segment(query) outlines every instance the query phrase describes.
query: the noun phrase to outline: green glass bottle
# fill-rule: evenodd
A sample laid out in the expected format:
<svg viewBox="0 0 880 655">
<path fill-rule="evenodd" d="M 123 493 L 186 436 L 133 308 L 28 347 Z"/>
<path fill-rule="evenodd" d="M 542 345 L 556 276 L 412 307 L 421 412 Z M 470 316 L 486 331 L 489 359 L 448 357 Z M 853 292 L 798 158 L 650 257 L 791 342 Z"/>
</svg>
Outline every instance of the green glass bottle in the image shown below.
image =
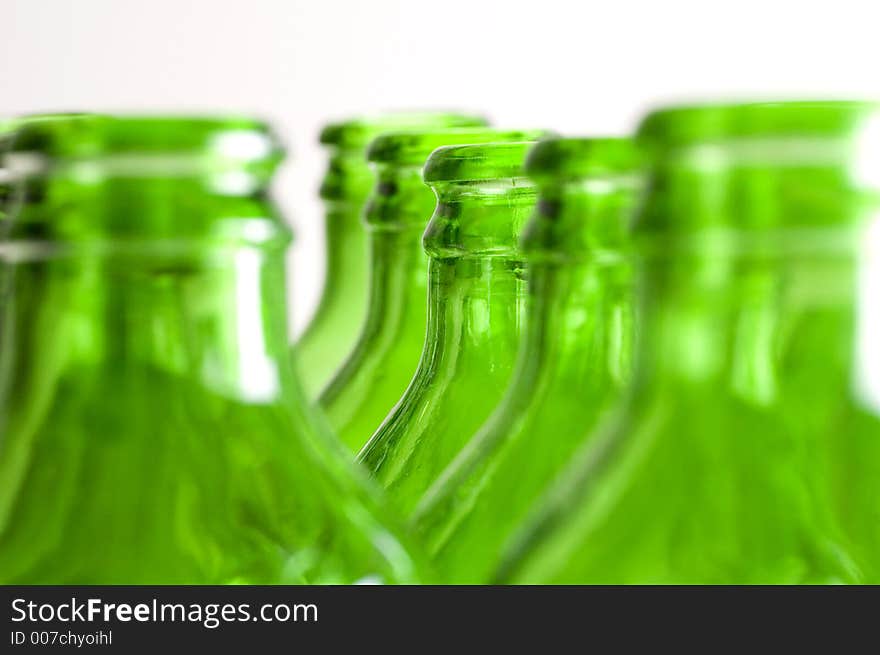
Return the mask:
<svg viewBox="0 0 880 655">
<path fill-rule="evenodd" d="M 12 131 L 12 122 L 8 119 L 0 118 L 0 244 L 5 240 L 8 227 L 6 219 L 11 198 L 9 173 L 4 164 L 4 154 L 9 146 L 10 135 Z M 9 276 L 0 265 L 0 309 L 4 305 L 9 294 L 10 284 Z M 7 340 L 0 324 L 0 351 L 7 347 Z M 2 448 L 2 434 L 0 434 L 0 448 Z"/>
<path fill-rule="evenodd" d="M 422 235 L 436 205 L 436 197 L 422 179 L 422 169 L 430 153 L 439 146 L 464 142 L 513 141 L 531 138 L 531 132 L 494 130 L 487 128 L 459 128 L 391 133 L 376 138 L 368 150 L 368 158 L 375 166 L 377 178 L 376 186 L 364 212 L 370 243 L 370 286 L 368 315 L 357 344 L 320 398 L 320 405 L 337 435 L 354 453 L 361 449 L 406 389 L 417 367 L 425 338 L 426 310 L 427 258 L 421 243 Z"/>
<path fill-rule="evenodd" d="M 515 582 L 606 583 L 880 583 L 880 353 L 877 349 L 877 292 L 880 275 L 877 216 L 880 209 L 880 105 L 818 102 L 696 107 L 663 110 L 645 119 L 639 133 L 651 160 L 650 191 L 636 224 L 641 290 L 640 357 L 631 396 L 621 418 L 596 435 L 549 496 L 540 515 L 513 546 L 496 579 Z"/>
<path fill-rule="evenodd" d="M 434 190 L 438 202 L 424 235 L 424 247 L 429 256 L 427 330 L 420 362 L 407 390 L 357 457 L 388 492 L 392 503 L 406 515 L 498 404 L 511 376 L 519 340 L 525 294 L 524 263 L 517 243 L 522 227 L 535 206 L 536 188 L 525 176 L 523 164 L 530 141 L 444 147 L 435 151 L 425 164 L 424 179 Z"/>
<path fill-rule="evenodd" d="M 7 208 L 10 198 L 10 183 L 9 174 L 4 165 L 3 160 L 3 153 L 8 149 L 12 131 L 13 131 L 13 122 L 9 119 L 0 118 L 0 222 L 6 216 Z M 3 231 L 0 229 L 0 241 L 3 237 Z"/>
<path fill-rule="evenodd" d="M 443 580 L 465 585 L 490 582 L 504 545 L 583 440 L 587 426 L 595 425 L 618 400 L 630 373 L 633 330 L 631 268 L 627 239 L 630 220 L 640 186 L 639 165 L 635 147 L 629 139 L 551 138 L 538 143 L 529 154 L 525 170 L 538 188 L 538 205 L 521 241 L 529 273 L 524 329 L 513 380 L 499 407 L 426 493 L 413 516 L 413 529 L 427 547 Z"/>
<path fill-rule="evenodd" d="M 381 133 L 395 130 L 485 125 L 485 120 L 480 117 L 454 113 L 402 112 L 353 119 L 328 125 L 321 131 L 320 140 L 330 151 L 328 168 L 319 191 L 325 205 L 326 273 L 324 287 L 315 315 L 295 346 L 296 361 L 307 396 L 314 399 L 326 385 L 352 349 L 362 328 L 367 308 L 369 271 L 367 237 L 362 220 L 364 205 L 374 182 L 374 176 L 366 159 L 366 149 L 370 141 Z"/>
<path fill-rule="evenodd" d="M 0 245 L 0 265 L 12 278 L 11 294 L 0 308 L 0 332 L 11 346 L 0 350 L 0 584 L 302 583 L 397 582 L 415 580 L 417 566 L 385 523 L 369 486 L 328 446 L 331 437 L 319 431 L 292 370 L 286 332 L 284 254 L 291 235 L 265 191 L 283 152 L 266 126 L 248 119 L 129 117 L 70 115 L 27 119 L 21 124 L 9 160 L 22 205 L 10 216 L 9 238 Z"/>
</svg>

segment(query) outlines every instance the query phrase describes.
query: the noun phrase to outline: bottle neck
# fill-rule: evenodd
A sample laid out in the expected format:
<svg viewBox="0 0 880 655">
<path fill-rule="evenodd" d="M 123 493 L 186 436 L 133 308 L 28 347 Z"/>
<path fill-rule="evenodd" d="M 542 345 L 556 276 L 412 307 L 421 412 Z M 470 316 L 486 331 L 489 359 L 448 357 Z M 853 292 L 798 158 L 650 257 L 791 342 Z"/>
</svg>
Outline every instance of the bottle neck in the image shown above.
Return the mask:
<svg viewBox="0 0 880 655">
<path fill-rule="evenodd" d="M 521 328 L 525 294 L 525 286 L 522 261 L 507 257 L 491 256 L 475 257 L 430 257 L 428 279 L 428 318 L 426 339 L 418 375 L 442 375 L 447 371 L 472 367 L 479 368 L 484 376 L 497 371 L 507 374 L 516 352 Z"/>
<path fill-rule="evenodd" d="M 609 181 L 598 179 L 581 179 L 542 185 L 534 218 L 524 232 L 523 243 L 529 267 L 529 295 L 527 321 L 517 378 L 533 385 L 543 378 L 555 384 L 576 385 L 590 394 L 603 393 L 617 388 L 629 378 L 633 358 L 634 315 L 632 260 L 627 244 L 627 228 L 636 196 L 633 184 L 622 178 Z"/>
<path fill-rule="evenodd" d="M 858 397 L 874 406 L 880 406 L 880 373 L 875 343 L 880 324 L 874 297 L 880 281 L 880 261 L 876 245 L 867 240 L 859 253 L 854 246 L 835 250 L 824 245 L 804 252 L 780 251 L 645 257 L 641 261 L 639 286 L 643 316 L 639 383 L 658 389 L 684 386 L 733 395 L 756 405 L 775 403 L 783 394 L 809 406 L 811 398 L 824 406 L 830 396 L 840 396 L 842 390 L 854 389 Z"/>
<path fill-rule="evenodd" d="M 369 246 L 369 302 L 362 340 L 375 338 L 384 333 L 398 334 L 397 327 L 424 330 L 427 269 L 427 257 L 422 247 L 422 235 L 435 203 L 433 193 L 422 181 L 419 167 L 380 165 L 376 167 L 377 177 L 376 187 L 367 204 L 364 217 L 366 223 Z"/>
<path fill-rule="evenodd" d="M 324 201 L 325 211 L 326 271 L 324 292 L 322 298 L 323 305 L 337 301 L 341 303 L 358 302 L 355 298 L 346 297 L 348 291 L 362 293 L 361 289 L 350 281 L 365 279 L 367 269 L 367 253 L 366 236 L 361 216 L 375 178 L 366 161 L 363 148 L 331 148 L 328 167 L 321 185 L 320 194 Z"/>
<path fill-rule="evenodd" d="M 478 368 L 482 375 L 508 375 L 519 344 L 525 300 L 524 262 L 518 247 L 519 233 L 533 210 L 536 196 L 534 187 L 523 180 L 521 185 L 510 179 L 476 183 L 439 183 L 434 186 L 437 199 L 436 207 L 423 239 L 429 257 L 428 324 L 425 346 L 417 375 L 451 374 L 452 370 L 470 367 Z"/>
<path fill-rule="evenodd" d="M 343 201 L 327 201 L 325 213 L 326 264 L 325 288 L 322 301 L 344 295 L 347 290 L 352 289 L 361 294 L 361 286 L 351 284 L 352 281 L 363 280 L 366 276 L 368 268 L 368 254 L 367 237 L 362 221 L 362 213 L 365 197 Z"/>
<path fill-rule="evenodd" d="M 368 310 L 362 340 L 374 338 L 385 332 L 397 334 L 397 326 L 416 326 L 421 331 L 424 325 L 426 294 L 427 259 L 420 243 L 421 229 L 410 228 L 391 231 L 373 230 L 369 236 L 369 251 L 370 265 Z"/>
<path fill-rule="evenodd" d="M 523 340 L 521 344 L 516 378 L 532 386 L 544 380 L 554 384 L 578 385 L 586 394 L 598 389 L 601 393 L 619 387 L 629 379 L 632 361 L 633 310 L 631 265 L 628 259 L 618 258 L 596 261 L 587 259 L 554 261 L 544 260 L 529 263 L 528 296 Z"/>
<path fill-rule="evenodd" d="M 23 351 L 46 346 L 39 340 L 46 337 L 63 356 L 54 363 L 68 367 L 79 367 L 96 375 L 116 375 L 125 370 L 127 380 L 154 373 L 197 379 L 200 384 L 232 398 L 251 403 L 272 403 L 281 399 L 293 382 L 287 363 L 284 252 L 290 236 L 273 207 L 260 196 L 225 198 L 210 194 L 185 193 L 181 184 L 140 185 L 140 192 L 125 197 L 124 185 L 110 184 L 73 197 L 32 196 L 12 218 L 11 238 L 2 245 L 2 266 L 12 275 L 10 302 L 2 318 L 22 327 L 6 334 L 18 335 Z M 57 326 L 26 343 L 27 325 Z"/>
</svg>

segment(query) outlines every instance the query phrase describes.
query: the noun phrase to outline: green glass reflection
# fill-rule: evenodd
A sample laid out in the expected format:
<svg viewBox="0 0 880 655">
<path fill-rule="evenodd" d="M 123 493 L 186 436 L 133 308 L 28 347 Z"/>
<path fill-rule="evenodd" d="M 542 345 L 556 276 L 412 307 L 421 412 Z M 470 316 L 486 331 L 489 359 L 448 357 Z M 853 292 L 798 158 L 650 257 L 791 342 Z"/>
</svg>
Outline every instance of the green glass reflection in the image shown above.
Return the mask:
<svg viewBox="0 0 880 655">
<path fill-rule="evenodd" d="M 353 119 L 327 125 L 321 132 L 320 140 L 330 151 L 328 168 L 319 191 L 325 207 L 326 274 L 323 291 L 315 314 L 295 346 L 295 360 L 308 398 L 315 398 L 323 389 L 355 345 L 367 312 L 369 266 L 367 236 L 362 217 L 364 206 L 375 180 L 366 158 L 366 149 L 371 140 L 380 133 L 397 130 L 485 125 L 485 120 L 479 117 L 453 113 L 403 112 Z"/>
<path fill-rule="evenodd" d="M 529 272 L 525 324 L 513 380 L 501 404 L 425 495 L 413 518 L 415 532 L 427 546 L 443 579 L 454 583 L 477 584 L 488 582 L 499 561 L 502 547 L 527 516 L 529 510 L 570 458 L 590 425 L 596 425 L 618 399 L 630 373 L 633 330 L 631 268 L 627 242 L 630 218 L 641 184 L 635 147 L 628 139 L 554 138 L 538 143 L 529 154 L 525 171 L 538 187 L 538 205 L 521 241 Z"/>
<path fill-rule="evenodd" d="M 368 157 L 375 167 L 377 182 L 366 208 L 365 217 L 370 244 L 370 286 L 367 318 L 357 344 L 320 398 L 320 405 L 341 441 L 356 453 L 364 445 L 405 391 L 417 367 L 425 338 L 426 311 L 427 258 L 420 240 L 436 205 L 435 195 L 422 179 L 422 169 L 430 153 L 439 146 L 464 142 L 513 141 L 531 137 L 532 133 L 481 128 L 459 128 L 391 133 L 377 137 L 369 148 Z"/>
<path fill-rule="evenodd" d="M 514 546 L 496 579 L 515 582 L 702 583 L 851 583 L 880 581 L 880 439 L 877 335 L 878 245 L 880 106 L 856 103 L 782 103 L 669 109 L 647 117 L 639 133 L 652 159 L 649 197 L 637 220 L 642 314 L 640 358 L 632 393 L 623 414 L 592 440 L 547 500 L 543 511 Z"/>
<path fill-rule="evenodd" d="M 284 255 L 291 234 L 264 191 L 283 153 L 265 125 L 246 119 L 116 117 L 81 115 L 26 119 L 17 135 L 11 161 L 25 202 L 10 219 L 9 239 L 0 245 L 0 266 L 11 278 L 11 292 L 0 310 L 0 331 L 10 346 L 0 350 L 0 580 L 3 584 L 280 583 L 408 582 L 416 578 L 415 564 L 384 521 L 368 486 L 327 446 L 331 439 L 317 428 L 292 371 L 286 334 Z"/>
<path fill-rule="evenodd" d="M 529 142 L 444 147 L 435 151 L 427 161 L 423 177 L 437 195 L 437 205 L 423 238 L 428 258 L 428 325 L 419 366 L 403 396 L 361 452 L 358 458 L 388 492 L 393 503 L 406 514 L 412 511 L 419 499 L 493 410 L 510 380 L 519 338 L 525 287 L 522 255 L 517 244 L 521 228 L 535 206 L 536 188 L 525 176 L 523 165 Z"/>
</svg>

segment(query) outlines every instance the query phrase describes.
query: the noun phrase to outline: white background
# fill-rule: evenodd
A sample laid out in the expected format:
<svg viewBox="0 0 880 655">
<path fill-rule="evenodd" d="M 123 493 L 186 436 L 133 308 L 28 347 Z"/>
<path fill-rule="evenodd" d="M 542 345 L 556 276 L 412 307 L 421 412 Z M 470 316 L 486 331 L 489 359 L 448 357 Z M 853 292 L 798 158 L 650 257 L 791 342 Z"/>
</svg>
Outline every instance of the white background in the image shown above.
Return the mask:
<svg viewBox="0 0 880 655">
<path fill-rule="evenodd" d="M 875 2 L 741 0 L 729 3 L 677 0 L 534 0 L 530 2 L 462 0 L 322 0 L 0 0 L 0 113 L 72 110 L 230 111 L 255 113 L 274 121 L 294 155 L 279 177 L 276 192 L 298 232 L 293 269 L 294 325 L 299 330 L 307 321 L 319 294 L 323 270 L 323 238 L 316 192 L 325 161 L 315 137 L 323 121 L 362 112 L 403 108 L 461 108 L 485 112 L 501 125 L 546 127 L 572 134 L 619 133 L 630 129 L 644 108 L 668 101 L 748 97 L 880 97 L 880 29 Z"/>
</svg>

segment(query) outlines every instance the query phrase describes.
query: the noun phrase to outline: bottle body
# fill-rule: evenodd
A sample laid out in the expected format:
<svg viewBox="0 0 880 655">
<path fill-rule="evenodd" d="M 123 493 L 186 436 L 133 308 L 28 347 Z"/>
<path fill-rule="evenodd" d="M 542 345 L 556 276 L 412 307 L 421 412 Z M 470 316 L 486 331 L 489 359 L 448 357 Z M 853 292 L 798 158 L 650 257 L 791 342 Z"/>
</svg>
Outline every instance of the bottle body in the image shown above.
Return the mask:
<svg viewBox="0 0 880 655">
<path fill-rule="evenodd" d="M 536 517 L 513 546 L 496 579 L 515 582 L 647 584 L 692 583 L 861 583 L 878 581 L 877 487 L 880 437 L 874 380 L 878 363 L 870 338 L 874 302 L 869 293 L 876 270 L 876 196 L 854 153 L 876 150 L 876 138 L 861 126 L 877 109 L 848 103 L 780 104 L 670 110 L 649 118 L 641 128 L 645 141 L 657 149 L 651 172 L 652 190 L 638 218 L 641 315 L 638 373 L 623 412 L 586 445 Z"/>
<path fill-rule="evenodd" d="M 537 185 L 539 201 L 521 240 L 528 267 L 528 290 L 525 325 L 513 380 L 500 405 L 422 499 L 412 519 L 412 528 L 426 546 L 440 575 L 453 583 L 476 584 L 489 582 L 506 544 L 575 451 L 618 402 L 630 375 L 634 332 L 631 257 L 628 245 L 628 226 L 640 186 L 637 152 L 630 139 L 548 138 L 531 148 L 525 170 Z"/>
<path fill-rule="evenodd" d="M 376 190 L 367 207 L 365 219 L 370 243 L 369 310 L 356 344 L 336 374 L 320 395 L 319 404 L 341 442 L 356 453 L 403 392 L 417 365 L 425 330 L 427 258 L 420 245 L 423 226 L 433 206 L 433 196 L 421 179 L 420 166 L 379 165 Z"/>
<path fill-rule="evenodd" d="M 431 485 L 497 405 L 511 377 L 522 325 L 525 293 L 524 264 L 517 245 L 518 234 L 535 203 L 535 189 L 521 174 L 527 143 L 498 143 L 440 148 L 429 158 L 424 175 L 437 194 L 437 206 L 423 238 L 429 257 L 428 326 L 419 366 L 403 396 L 357 457 L 387 491 L 394 505 L 408 516 Z"/>
<path fill-rule="evenodd" d="M 388 133 L 375 138 L 367 154 L 376 171 L 376 185 L 366 207 L 364 216 L 370 243 L 369 311 L 356 345 L 319 398 L 319 404 L 341 441 L 354 452 L 359 451 L 405 392 L 417 368 L 424 344 L 427 315 L 426 294 L 428 259 L 422 247 L 422 235 L 436 205 L 434 194 L 422 179 L 422 168 L 433 149 L 448 143 L 521 139 L 525 132 L 470 128 L 415 130 Z"/>
<path fill-rule="evenodd" d="M 371 277 L 370 310 L 357 344 L 331 383 L 323 392 L 320 399 L 321 407 L 341 441 L 355 452 L 381 422 L 388 410 L 403 393 L 416 368 L 423 344 L 427 311 L 426 306 L 427 259 L 419 244 L 421 229 L 404 228 L 399 230 L 378 231 L 372 234 L 370 248 L 373 263 Z"/>
<path fill-rule="evenodd" d="M 307 396 L 311 399 L 318 397 L 352 353 L 364 329 L 370 292 L 370 260 L 375 257 L 364 222 L 365 205 L 376 180 L 367 160 L 367 148 L 372 139 L 382 133 L 395 130 L 477 126 L 486 125 L 482 117 L 464 114 L 440 112 L 401 112 L 362 117 L 327 125 L 322 132 L 320 142 L 330 149 L 329 165 L 319 192 L 326 206 L 325 216 L 326 270 L 324 288 L 315 315 L 295 346 L 295 355 Z"/>
<path fill-rule="evenodd" d="M 628 261 L 564 263 L 530 260 L 526 324 L 513 380 L 500 405 L 424 496 L 413 518 L 414 531 L 426 546 L 440 574 L 457 583 L 476 584 L 489 582 L 506 544 L 577 449 L 618 402 L 630 374 L 633 327 L 632 292 Z"/>
<path fill-rule="evenodd" d="M 664 299 L 646 307 L 645 331 L 662 337 L 665 353 L 661 371 L 649 372 L 635 388 L 622 415 L 596 449 L 587 448 L 576 463 L 578 492 L 553 504 L 553 536 L 538 546 L 512 581 L 613 583 L 830 584 L 876 581 L 876 558 L 871 556 L 879 537 L 873 520 L 880 428 L 875 413 L 852 393 L 858 318 L 841 290 L 852 289 L 858 276 L 846 256 L 794 265 L 764 264 L 743 267 L 737 287 L 691 289 L 670 303 L 670 294 L 652 290 Z M 654 267 L 646 273 L 655 279 L 663 274 Z"/>
<path fill-rule="evenodd" d="M 360 201 L 328 201 L 325 216 L 326 270 L 324 289 L 314 316 L 294 347 L 294 356 L 307 398 L 315 398 L 329 381 L 342 363 L 346 353 L 354 346 L 367 312 L 369 262 L 367 236 L 361 221 L 363 196 Z"/>
<path fill-rule="evenodd" d="M 137 119 L 83 116 L 36 121 L 23 132 L 21 149 L 33 143 L 67 153 L 38 176 L 21 181 L 24 203 L 10 212 L 11 234 L 0 250 L 11 291 L 0 311 L 0 333 L 8 346 L 0 349 L 0 429 L 4 443 L 0 464 L 0 570 L 4 584 L 109 584 L 348 583 L 363 580 L 391 582 L 414 580 L 416 565 L 388 528 L 369 487 L 337 457 L 307 406 L 289 360 L 286 333 L 284 252 L 291 235 L 262 191 L 278 151 L 263 126 L 192 119 Z M 242 176 L 219 175 L 216 151 L 194 155 L 179 142 L 202 132 L 202 149 L 230 138 L 261 144 L 259 162 L 222 162 L 250 178 L 254 189 L 242 188 Z M 158 160 L 149 149 L 180 147 L 176 170 L 169 170 L 167 151 Z M 75 153 L 81 145 L 90 153 L 86 161 Z"/>
<path fill-rule="evenodd" d="M 403 512 L 410 513 L 425 491 L 467 442 L 469 438 L 499 402 L 511 377 L 518 343 L 525 295 L 525 284 L 522 262 L 495 258 L 432 258 L 429 264 L 429 295 L 428 328 L 421 360 L 410 384 L 400 400 L 358 457 Z"/>
</svg>

